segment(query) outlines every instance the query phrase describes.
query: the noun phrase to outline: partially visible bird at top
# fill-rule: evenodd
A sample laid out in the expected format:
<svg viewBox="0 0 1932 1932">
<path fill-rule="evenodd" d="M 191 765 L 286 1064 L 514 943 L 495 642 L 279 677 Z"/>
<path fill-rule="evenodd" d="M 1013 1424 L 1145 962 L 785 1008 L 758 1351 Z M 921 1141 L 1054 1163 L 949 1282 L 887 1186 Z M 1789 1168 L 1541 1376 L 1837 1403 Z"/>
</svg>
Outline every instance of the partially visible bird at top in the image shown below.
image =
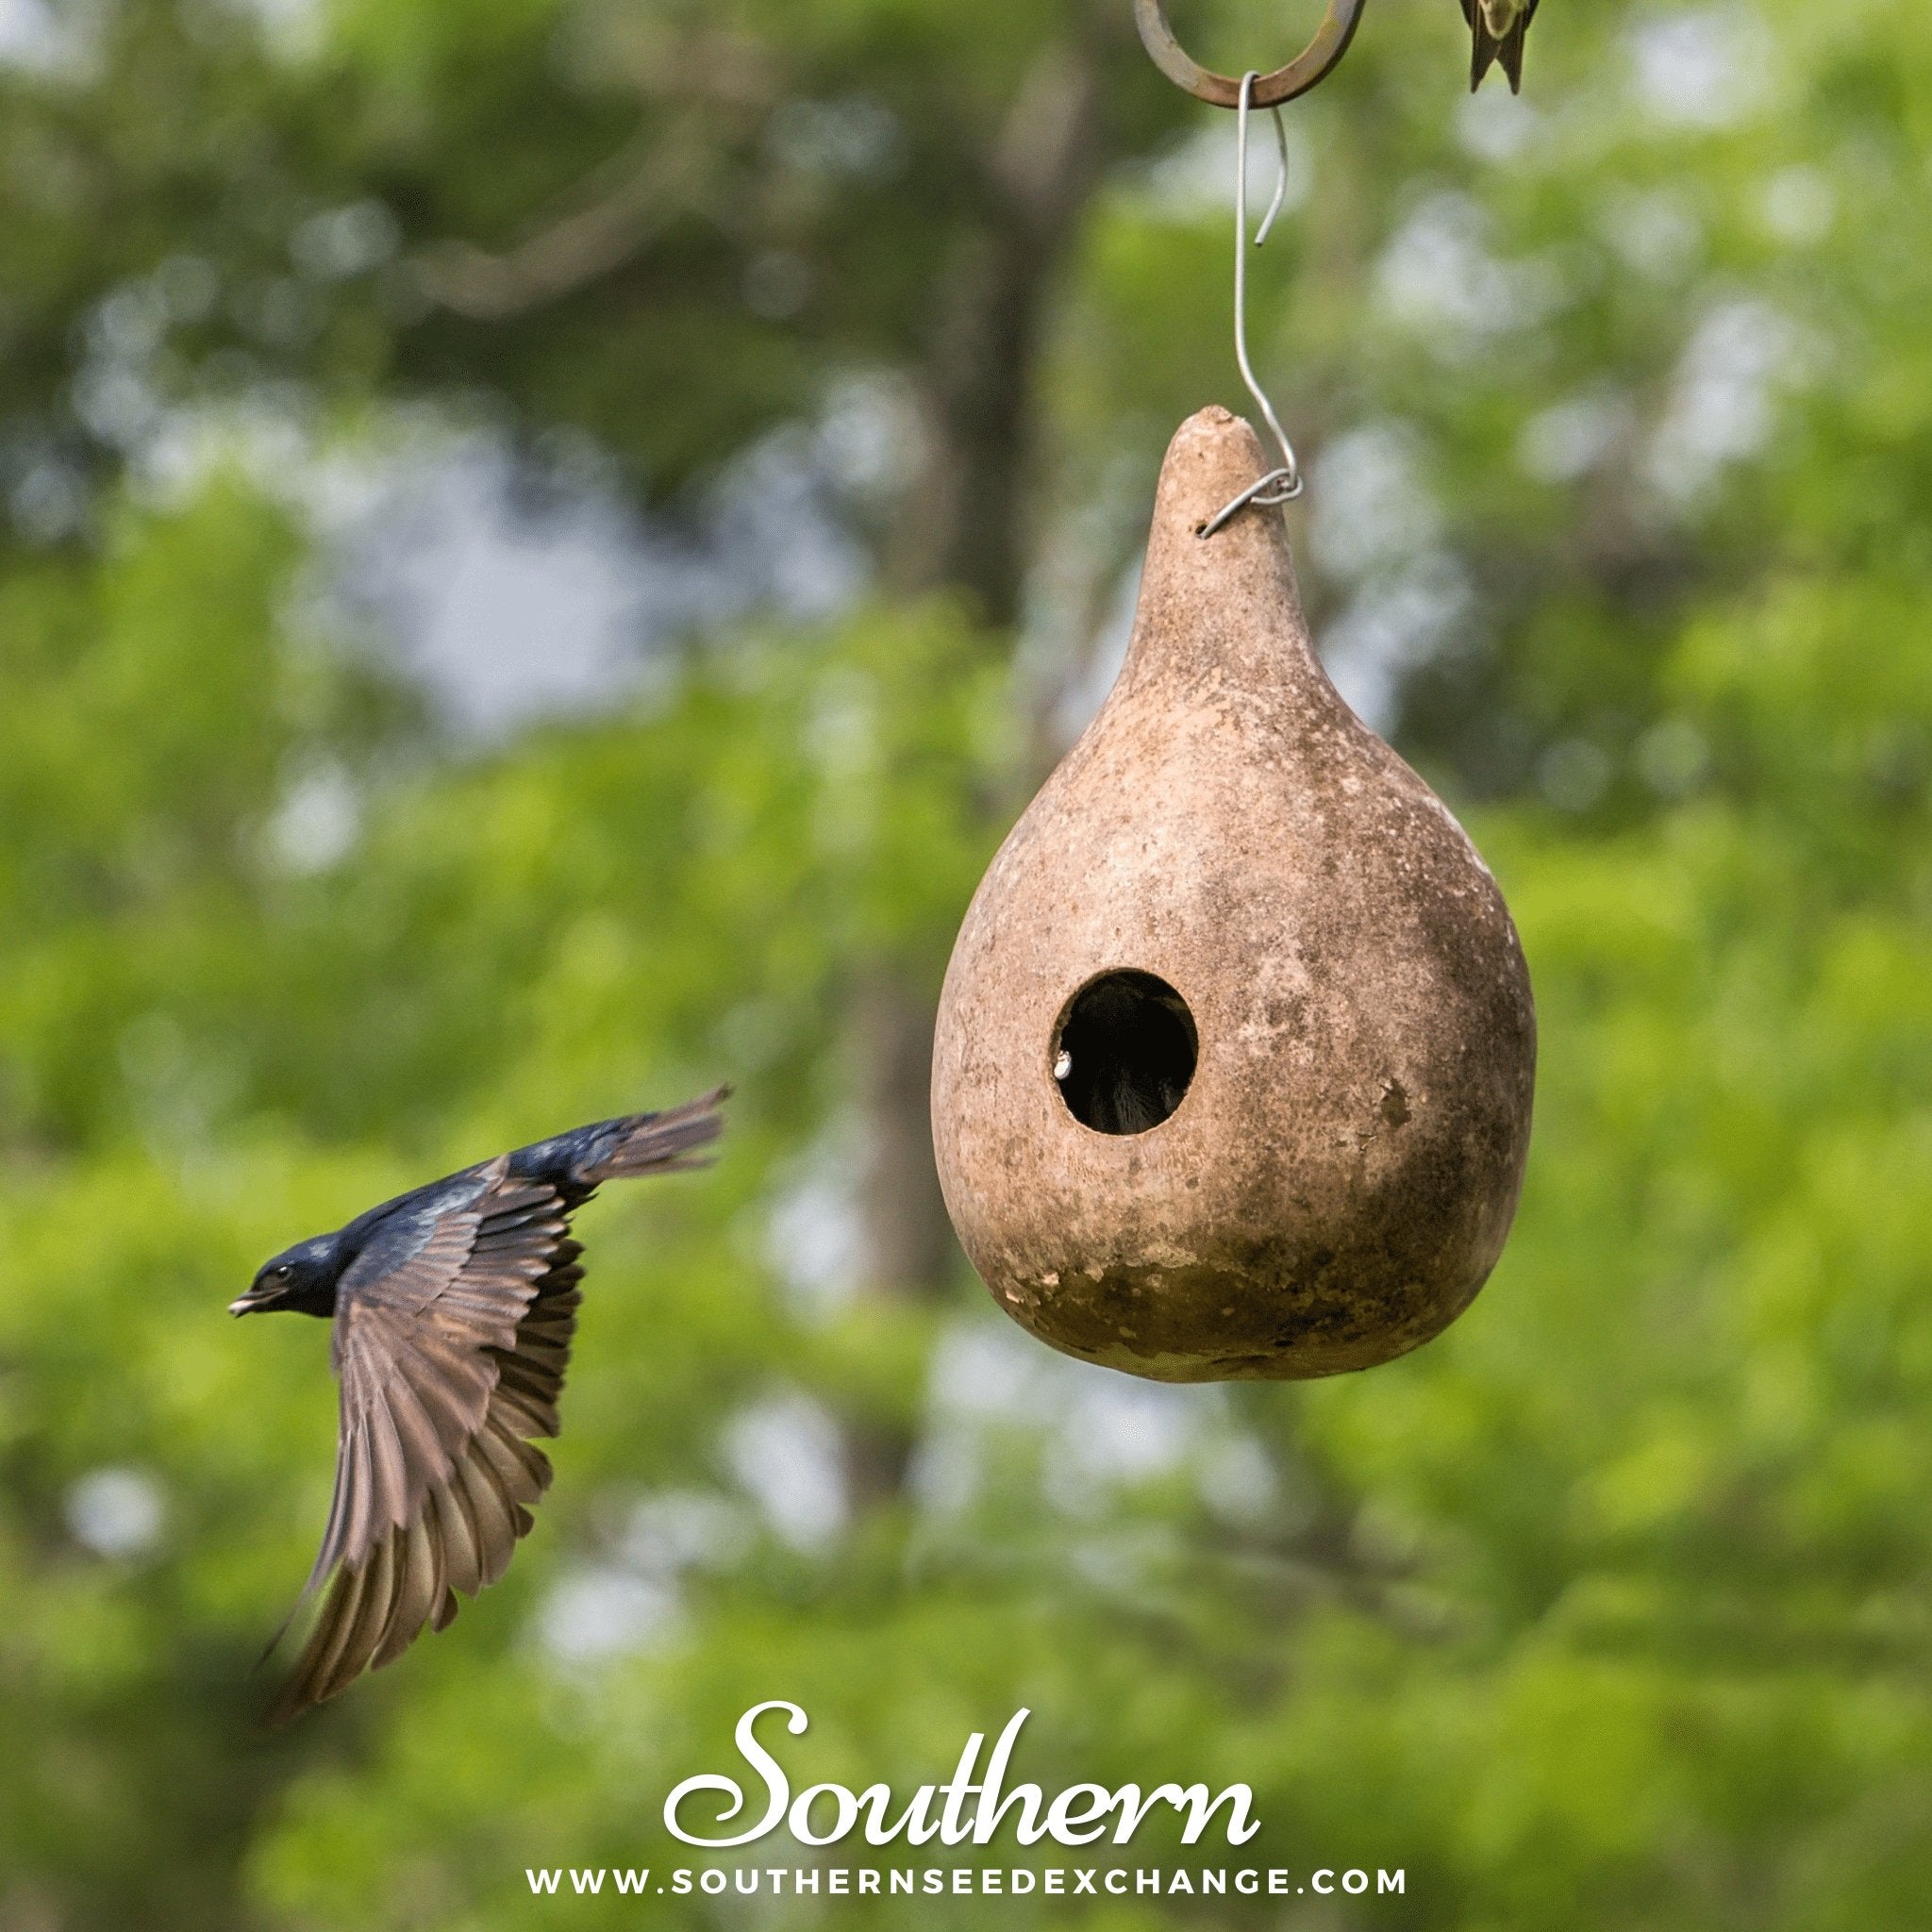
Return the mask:
<svg viewBox="0 0 1932 1932">
<path fill-rule="evenodd" d="M 1520 92 L 1524 44 L 1527 27 L 1535 14 L 1540 0 L 1461 0 L 1462 9 L 1473 32 L 1471 90 L 1474 92 L 1493 62 L 1501 65 L 1508 80 L 1512 93 Z"/>
<path fill-rule="evenodd" d="M 332 1574 L 334 1581 L 270 1723 L 283 1723 L 341 1691 L 366 1668 L 391 1663 L 427 1625 L 442 1630 L 457 1614 L 458 1594 L 472 1596 L 502 1575 L 553 1471 L 530 1438 L 555 1436 L 583 1274 L 569 1218 L 608 1180 L 696 1169 L 722 1130 L 723 1088 L 672 1109 L 603 1121 L 501 1156 L 375 1207 L 335 1232 L 302 1241 L 268 1261 L 229 1310 L 238 1315 L 286 1309 L 332 1319 L 331 1361 L 341 1391 L 334 1491 L 320 1551 L 296 1609 Z"/>
</svg>

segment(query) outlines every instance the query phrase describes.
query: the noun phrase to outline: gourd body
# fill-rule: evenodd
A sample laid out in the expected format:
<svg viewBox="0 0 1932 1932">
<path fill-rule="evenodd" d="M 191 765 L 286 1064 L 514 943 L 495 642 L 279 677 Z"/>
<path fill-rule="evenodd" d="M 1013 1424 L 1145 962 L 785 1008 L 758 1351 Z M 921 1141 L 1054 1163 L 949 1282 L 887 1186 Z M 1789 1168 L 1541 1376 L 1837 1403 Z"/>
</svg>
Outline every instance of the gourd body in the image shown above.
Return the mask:
<svg viewBox="0 0 1932 1932">
<path fill-rule="evenodd" d="M 936 1036 L 932 1116 L 941 1187 L 964 1249 L 1003 1308 L 1041 1341 L 1078 1357 L 1157 1379 L 1303 1378 L 1364 1368 L 1403 1354 L 1438 1333 L 1471 1303 L 1500 1255 L 1519 1196 L 1529 1138 L 1535 1057 L 1534 1008 L 1521 945 L 1499 890 L 1461 828 L 1424 782 L 1345 707 L 1311 651 L 1279 512 L 1251 508 L 1205 541 L 1198 528 L 1266 467 L 1249 425 L 1214 408 L 1183 425 L 1163 465 L 1134 635 L 1114 691 L 1007 840 L 972 902 L 946 976 Z"/>
</svg>

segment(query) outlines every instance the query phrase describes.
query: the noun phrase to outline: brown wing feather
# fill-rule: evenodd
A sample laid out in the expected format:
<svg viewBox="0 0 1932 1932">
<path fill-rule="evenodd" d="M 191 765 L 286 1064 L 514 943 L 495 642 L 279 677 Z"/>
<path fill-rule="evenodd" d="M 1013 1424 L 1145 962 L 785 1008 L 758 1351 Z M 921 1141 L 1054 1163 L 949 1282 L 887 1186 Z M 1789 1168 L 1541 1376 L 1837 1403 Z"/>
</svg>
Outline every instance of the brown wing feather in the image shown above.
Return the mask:
<svg viewBox="0 0 1932 1932">
<path fill-rule="evenodd" d="M 337 1693 L 366 1669 L 391 1663 L 427 1625 L 441 1630 L 456 1616 L 458 1602 L 501 1577 L 552 1475 L 548 1459 L 526 1438 L 558 1434 L 558 1407 L 579 1303 L 580 1246 L 568 1237 L 567 1209 L 549 1187 L 504 1183 L 500 1165 L 473 1208 L 446 1215 L 429 1242 L 408 1262 L 340 1297 L 333 1352 L 341 1386 L 341 1424 L 334 1497 L 310 1588 L 334 1572 L 323 1607 L 270 1721 L 280 1724 Z"/>
</svg>

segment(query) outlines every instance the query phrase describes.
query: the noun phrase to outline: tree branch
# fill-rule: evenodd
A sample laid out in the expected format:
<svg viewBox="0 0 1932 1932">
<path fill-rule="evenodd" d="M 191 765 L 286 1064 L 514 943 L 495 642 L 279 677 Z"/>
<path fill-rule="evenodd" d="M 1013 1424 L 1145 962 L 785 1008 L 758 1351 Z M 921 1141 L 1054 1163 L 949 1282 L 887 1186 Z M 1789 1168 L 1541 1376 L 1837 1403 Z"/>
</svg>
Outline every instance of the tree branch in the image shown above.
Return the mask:
<svg viewBox="0 0 1932 1932">
<path fill-rule="evenodd" d="M 464 241 L 445 241 L 420 251 L 413 262 L 420 289 L 435 304 L 475 321 L 511 320 L 570 294 L 626 264 L 680 216 L 699 205 L 711 170 L 706 145 L 687 124 L 653 144 L 640 140 L 605 166 L 586 188 L 608 181 L 595 200 L 542 227 L 507 253 L 495 254 Z"/>
<path fill-rule="evenodd" d="M 719 119 L 760 120 L 784 97 L 787 83 L 768 49 L 753 42 L 713 34 L 670 44 L 653 37 L 647 45 L 614 52 L 646 103 L 661 102 L 676 110 L 669 130 L 656 141 L 643 132 L 562 197 L 562 209 L 507 252 L 491 251 L 460 238 L 431 243 L 416 254 L 413 264 L 422 292 L 438 306 L 477 321 L 508 321 L 562 298 L 628 264 L 682 215 L 702 208 L 717 166 Z"/>
</svg>

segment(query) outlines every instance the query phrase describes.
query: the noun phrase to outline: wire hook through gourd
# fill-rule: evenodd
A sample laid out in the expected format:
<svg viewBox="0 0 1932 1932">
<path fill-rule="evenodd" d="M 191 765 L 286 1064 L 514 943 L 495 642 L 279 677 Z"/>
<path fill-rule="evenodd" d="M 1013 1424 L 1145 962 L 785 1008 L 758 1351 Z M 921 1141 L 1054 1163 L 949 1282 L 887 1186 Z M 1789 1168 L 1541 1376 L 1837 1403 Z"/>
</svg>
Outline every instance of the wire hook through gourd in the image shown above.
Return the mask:
<svg viewBox="0 0 1932 1932">
<path fill-rule="evenodd" d="M 1248 348 L 1246 322 L 1247 253 L 1250 243 L 1247 229 L 1247 175 L 1248 136 L 1253 91 L 1260 76 L 1251 71 L 1240 83 L 1236 165 L 1236 239 L 1234 312 L 1237 364 L 1246 388 L 1261 412 L 1283 458 L 1282 465 L 1267 473 L 1200 527 L 1200 538 L 1211 538 L 1240 511 L 1251 505 L 1279 506 L 1293 500 L 1303 492 L 1304 483 L 1298 460 L 1273 405 L 1255 375 Z M 1252 244 L 1257 248 L 1264 244 L 1282 208 L 1288 185 L 1289 159 L 1285 126 L 1277 108 L 1273 112 L 1278 151 L 1277 182 L 1271 204 Z"/>
<path fill-rule="evenodd" d="M 1329 0 L 1325 15 L 1312 41 L 1297 58 L 1272 73 L 1254 75 L 1251 105 L 1273 108 L 1307 92 L 1327 76 L 1345 56 L 1368 0 Z M 1208 104 L 1231 109 L 1241 106 L 1245 81 L 1203 69 L 1181 48 L 1166 18 L 1165 0 L 1136 0 L 1136 21 L 1145 48 L 1162 73 L 1183 90 Z"/>
</svg>

